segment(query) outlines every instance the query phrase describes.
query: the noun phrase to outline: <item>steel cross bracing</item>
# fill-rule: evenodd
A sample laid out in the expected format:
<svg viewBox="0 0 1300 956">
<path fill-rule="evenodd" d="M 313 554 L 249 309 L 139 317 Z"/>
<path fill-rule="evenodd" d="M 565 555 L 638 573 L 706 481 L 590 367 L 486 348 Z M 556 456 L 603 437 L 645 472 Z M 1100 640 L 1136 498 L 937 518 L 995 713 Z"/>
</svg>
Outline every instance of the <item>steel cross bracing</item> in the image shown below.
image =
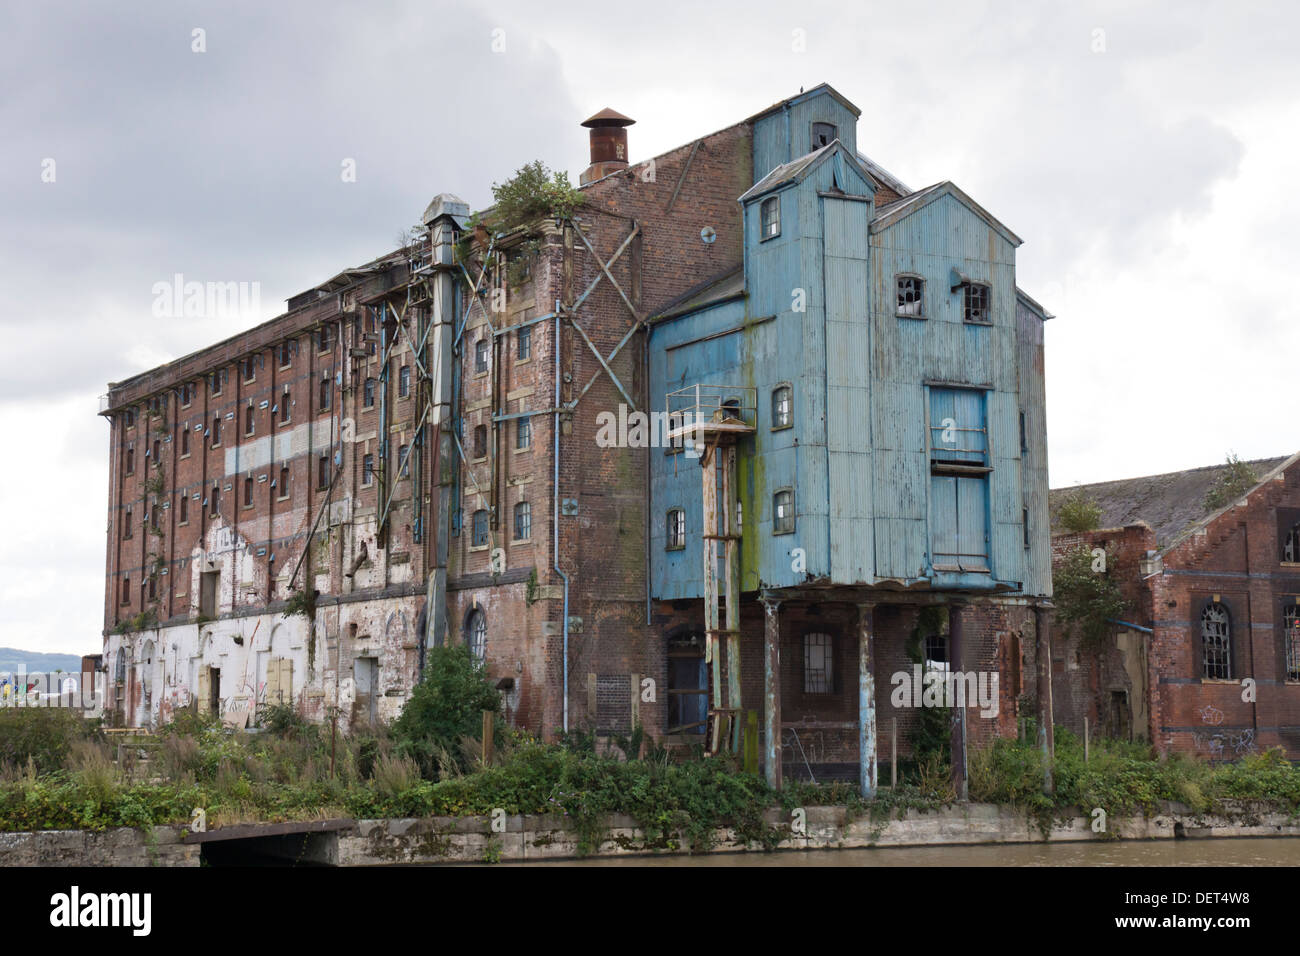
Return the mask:
<svg viewBox="0 0 1300 956">
<path fill-rule="evenodd" d="M 634 222 L 631 231 L 607 261 L 602 260 L 575 221 L 569 219 L 569 224 L 602 270 L 592 281 L 578 299 L 567 309 L 569 321 L 591 351 L 605 373 L 610 377 L 631 411 L 636 411 L 636 404 L 609 365 L 637 331 L 644 326 L 645 317 L 639 314 L 628 296 L 611 273 L 610 269 L 640 232 L 639 224 Z M 578 310 L 603 279 L 607 279 L 617 292 L 631 314 L 633 322 L 627 333 L 608 356 L 603 357 L 575 317 Z M 573 409 L 601 375 L 598 371 L 568 404 L 568 408 Z"/>
</svg>

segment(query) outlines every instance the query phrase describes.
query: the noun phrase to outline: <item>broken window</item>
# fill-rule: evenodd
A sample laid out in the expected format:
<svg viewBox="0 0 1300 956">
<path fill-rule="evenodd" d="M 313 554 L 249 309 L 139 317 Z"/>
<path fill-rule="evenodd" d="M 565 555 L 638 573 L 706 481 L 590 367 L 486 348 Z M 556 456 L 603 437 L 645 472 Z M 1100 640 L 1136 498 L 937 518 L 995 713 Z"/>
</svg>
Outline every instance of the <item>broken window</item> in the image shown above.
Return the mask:
<svg viewBox="0 0 1300 956">
<path fill-rule="evenodd" d="M 188 495 L 182 493 L 178 500 L 179 513 L 178 524 L 188 524 Z"/>
<path fill-rule="evenodd" d="M 282 466 L 280 470 L 277 488 L 281 499 L 289 497 L 290 471 L 288 466 Z"/>
<path fill-rule="evenodd" d="M 471 547 L 484 547 L 488 545 L 489 541 L 488 512 L 484 509 L 479 509 L 472 514 L 472 530 Z"/>
<path fill-rule="evenodd" d="M 764 240 L 779 236 L 781 228 L 780 221 L 780 196 L 772 196 L 762 201 L 760 208 L 760 239 Z"/>
<path fill-rule="evenodd" d="M 917 317 L 924 317 L 923 297 L 924 291 L 924 280 L 919 277 L 910 275 L 901 275 L 896 278 L 896 314 L 900 316 Z"/>
<path fill-rule="evenodd" d="M 531 419 L 528 417 L 521 417 L 516 420 L 516 449 L 526 449 L 530 446 L 531 436 Z"/>
<path fill-rule="evenodd" d="M 478 608 L 471 611 L 466 623 L 465 637 L 472 655 L 481 662 L 485 659 L 487 628 L 485 614 Z"/>
<path fill-rule="evenodd" d="M 489 343 L 487 337 L 478 339 L 475 345 L 475 369 L 476 373 L 480 373 L 487 372 L 489 367 Z"/>
<path fill-rule="evenodd" d="M 992 320 L 990 310 L 990 288 L 986 284 L 971 282 L 962 283 L 963 297 L 963 317 L 966 322 L 989 324 Z"/>
<path fill-rule="evenodd" d="M 369 408 L 373 407 L 375 403 L 376 381 L 373 377 L 369 377 L 365 380 L 363 404 L 365 408 Z"/>
<path fill-rule="evenodd" d="M 1202 677 L 1208 679 L 1231 679 L 1231 649 L 1230 618 L 1228 610 L 1222 603 L 1210 602 L 1201 613 L 1200 623 L 1202 650 Z"/>
<path fill-rule="evenodd" d="M 791 413 L 792 409 L 792 386 L 783 384 L 776 387 L 772 393 L 772 429 L 789 427 L 792 423 Z"/>
<path fill-rule="evenodd" d="M 322 489 L 326 488 L 330 485 L 329 468 L 329 460 L 328 456 L 320 456 L 318 460 L 318 487 Z"/>
<path fill-rule="evenodd" d="M 255 427 L 255 406 L 250 404 L 246 407 L 245 416 L 245 429 L 246 435 L 253 435 Z"/>
<path fill-rule="evenodd" d="M 685 540 L 686 534 L 684 509 L 677 508 L 668 510 L 666 517 L 666 550 L 677 550 L 685 548 Z"/>
<path fill-rule="evenodd" d="M 487 458 L 487 432 L 486 425 L 480 425 L 475 426 L 473 434 L 473 457 L 477 459 Z"/>
<path fill-rule="evenodd" d="M 776 491 L 773 497 L 773 534 L 786 534 L 795 532 L 794 493 L 792 489 L 787 488 Z"/>
<path fill-rule="evenodd" d="M 514 540 L 528 540 L 531 536 L 531 511 L 530 504 L 524 500 L 514 505 Z"/>
<path fill-rule="evenodd" d="M 244 507 L 250 507 L 253 505 L 254 491 L 254 480 L 251 476 L 244 479 Z"/>
<path fill-rule="evenodd" d="M 521 361 L 529 359 L 531 355 L 531 338 L 532 326 L 524 326 L 519 328 L 516 333 L 516 346 L 517 344 L 516 356 L 517 360 Z"/>
<path fill-rule="evenodd" d="M 319 399 L 318 403 L 320 411 L 326 411 L 330 409 L 331 405 L 332 384 L 329 377 L 327 375 L 321 379 L 319 386 Z"/>
<path fill-rule="evenodd" d="M 707 669 L 704 658 L 704 639 L 702 634 L 692 633 L 669 639 L 668 645 L 668 682 L 667 733 L 705 734 L 707 725 L 708 690 L 707 685 Z"/>
<path fill-rule="evenodd" d="M 373 482 L 374 474 L 374 457 L 371 453 L 363 456 L 362 486 L 368 486 Z"/>
<path fill-rule="evenodd" d="M 219 485 L 213 484 L 210 497 L 210 512 L 211 516 L 215 517 L 219 515 L 220 507 L 220 492 Z"/>
<path fill-rule="evenodd" d="M 838 138 L 838 130 L 835 124 L 823 122 L 813 122 L 812 127 L 812 148 L 815 150 L 830 144 Z"/>
<path fill-rule="evenodd" d="M 1290 604 L 1283 609 L 1284 634 L 1286 666 L 1286 681 L 1300 682 L 1300 605 Z"/>
<path fill-rule="evenodd" d="M 398 396 L 402 398 L 408 397 L 410 390 L 410 365 L 402 365 L 399 371 Z"/>
<path fill-rule="evenodd" d="M 828 694 L 833 692 L 833 638 L 827 633 L 808 633 L 803 636 L 804 668 L 803 689 L 805 694 Z"/>
<path fill-rule="evenodd" d="M 1300 562 L 1300 523 L 1291 527 L 1284 537 L 1281 561 L 1289 563 L 1295 563 Z"/>
<path fill-rule="evenodd" d="M 279 404 L 279 415 L 281 424 L 288 423 L 290 419 L 291 393 L 287 386 L 282 394 Z"/>
</svg>

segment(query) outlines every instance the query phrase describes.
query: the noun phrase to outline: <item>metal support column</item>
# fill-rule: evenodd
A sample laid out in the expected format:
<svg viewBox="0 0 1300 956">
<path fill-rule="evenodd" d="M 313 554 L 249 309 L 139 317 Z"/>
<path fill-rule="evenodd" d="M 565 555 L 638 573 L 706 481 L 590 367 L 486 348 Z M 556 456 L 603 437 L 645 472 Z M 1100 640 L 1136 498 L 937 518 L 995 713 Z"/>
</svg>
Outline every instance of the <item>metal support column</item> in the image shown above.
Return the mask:
<svg viewBox="0 0 1300 956">
<path fill-rule="evenodd" d="M 858 605 L 859 693 L 859 769 L 860 791 L 865 799 L 875 795 L 877 783 L 877 738 L 874 665 L 874 604 L 864 602 Z"/>
<path fill-rule="evenodd" d="M 1049 608 L 1037 604 L 1034 609 L 1036 632 L 1037 693 L 1038 703 L 1038 740 L 1044 759 L 1044 793 L 1051 795 L 1054 791 L 1054 783 L 1052 765 L 1054 758 L 1054 741 L 1053 708 L 1051 680 L 1051 660 L 1052 652 L 1049 613 Z"/>
<path fill-rule="evenodd" d="M 951 701 L 952 709 L 950 748 L 952 759 L 952 780 L 958 799 L 968 800 L 967 747 L 966 731 L 967 701 L 963 689 L 959 707 L 957 700 Z M 955 688 L 963 673 L 963 621 L 965 606 L 953 603 L 949 608 L 949 630 L 950 636 L 949 675 L 958 679 L 950 685 Z"/>
<path fill-rule="evenodd" d="M 764 688 L 765 754 L 765 774 L 767 782 L 773 789 L 780 790 L 782 785 L 781 697 L 780 678 L 780 630 L 779 615 L 780 601 L 766 597 L 762 600 L 765 616 L 764 640 L 765 646 Z"/>
</svg>

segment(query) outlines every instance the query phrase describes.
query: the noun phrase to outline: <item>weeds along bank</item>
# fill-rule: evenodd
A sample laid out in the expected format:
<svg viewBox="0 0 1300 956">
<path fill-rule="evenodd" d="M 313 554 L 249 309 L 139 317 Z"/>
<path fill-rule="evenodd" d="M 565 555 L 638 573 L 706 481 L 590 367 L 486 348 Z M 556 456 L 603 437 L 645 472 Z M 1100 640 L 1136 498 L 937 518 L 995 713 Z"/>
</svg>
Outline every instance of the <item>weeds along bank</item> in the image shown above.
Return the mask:
<svg viewBox="0 0 1300 956">
<path fill-rule="evenodd" d="M 649 750 L 636 732 L 600 754 L 591 735 L 575 732 L 556 746 L 498 731 L 491 763 L 482 761 L 482 709 L 493 709 L 497 698 L 466 652 L 440 649 L 402 718 L 381 732 L 332 737 L 328 726 L 306 723 L 285 708 L 266 712 L 264 733 L 230 732 L 213 723 L 185 714 L 154 739 L 117 748 L 94 726 L 69 712 L 43 709 L 0 710 L 0 832 L 187 824 L 195 807 L 205 809 L 209 828 L 241 822 L 351 817 L 357 819 L 553 814 L 566 818 L 583 853 L 599 845 L 611 814 L 632 818 L 650 846 L 682 839 L 693 850 L 707 849 L 725 827 L 743 841 L 774 847 L 789 830 L 771 822 L 770 808 L 845 806 L 848 816 L 884 821 L 910 810 L 937 810 L 955 802 L 942 752 L 936 752 L 872 801 L 862 801 L 854 785 L 793 783 L 779 793 L 726 757 L 673 759 L 664 751 Z M 1013 807 L 1040 825 L 1100 809 L 1113 820 L 1155 811 L 1163 801 L 1173 801 L 1196 813 L 1232 814 L 1245 800 L 1262 809 L 1300 815 L 1300 772 L 1274 751 L 1217 767 L 1183 757 L 1157 759 L 1141 745 L 1094 742 L 1087 762 L 1078 739 L 1058 727 L 1054 795 L 1043 795 L 1043 756 L 1033 745 L 1006 739 L 970 756 L 970 800 Z"/>
</svg>

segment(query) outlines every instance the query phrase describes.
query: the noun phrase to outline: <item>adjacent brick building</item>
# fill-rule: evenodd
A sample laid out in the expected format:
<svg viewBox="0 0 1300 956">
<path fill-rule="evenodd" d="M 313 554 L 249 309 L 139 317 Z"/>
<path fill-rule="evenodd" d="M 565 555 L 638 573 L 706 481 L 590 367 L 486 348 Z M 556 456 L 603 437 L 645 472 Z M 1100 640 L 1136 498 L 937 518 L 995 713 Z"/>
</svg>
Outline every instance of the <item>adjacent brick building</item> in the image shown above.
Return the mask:
<svg viewBox="0 0 1300 956">
<path fill-rule="evenodd" d="M 1001 676 L 997 714 L 955 721 L 955 742 L 1014 732 L 1016 715 L 1050 590 L 1041 307 L 1015 286 L 1015 235 L 950 182 L 913 192 L 857 150 L 859 109 L 824 84 L 659 156 L 629 163 L 626 118 L 608 109 L 588 119 L 593 162 L 579 179 L 585 200 L 572 217 L 544 217 L 504 234 L 476 227 L 455 195 L 435 196 L 410 244 L 293 297 L 285 314 L 243 334 L 111 387 L 103 411 L 112 424 L 104 651 L 119 720 L 145 724 L 188 705 L 254 721 L 265 703 L 282 700 L 317 720 L 337 712 L 345 726 L 397 715 L 431 645 L 464 640 L 484 661 L 514 723 L 546 735 L 564 727 L 623 733 L 637 723 L 667 745 L 742 738 L 748 712 L 760 713 L 768 772 L 852 773 L 873 786 L 878 742 L 897 720 L 904 754 L 917 711 L 891 708 L 892 676 L 925 665 Z M 627 437 L 627 414 L 672 410 L 689 391 L 700 428 L 653 447 Z M 623 419 L 623 441 L 606 442 L 610 418 Z"/>
<path fill-rule="evenodd" d="M 1212 759 L 1230 759 L 1271 747 L 1282 747 L 1290 759 L 1300 759 L 1300 455 L 1249 462 L 1259 482 L 1223 506 L 1209 511 L 1205 498 L 1226 470 L 1226 465 L 1052 491 L 1054 508 L 1065 494 L 1080 493 L 1102 507 L 1101 522 L 1108 530 L 1053 536 L 1053 549 L 1058 561 L 1071 548 L 1112 548 L 1117 560 L 1111 569 L 1130 608 L 1125 622 L 1115 624 L 1114 647 L 1090 655 L 1070 633 L 1058 631 L 1053 687 L 1057 721 L 1081 733 L 1084 716 L 1096 731 L 1111 736 L 1151 740 L 1161 752 L 1183 751 Z"/>
</svg>

